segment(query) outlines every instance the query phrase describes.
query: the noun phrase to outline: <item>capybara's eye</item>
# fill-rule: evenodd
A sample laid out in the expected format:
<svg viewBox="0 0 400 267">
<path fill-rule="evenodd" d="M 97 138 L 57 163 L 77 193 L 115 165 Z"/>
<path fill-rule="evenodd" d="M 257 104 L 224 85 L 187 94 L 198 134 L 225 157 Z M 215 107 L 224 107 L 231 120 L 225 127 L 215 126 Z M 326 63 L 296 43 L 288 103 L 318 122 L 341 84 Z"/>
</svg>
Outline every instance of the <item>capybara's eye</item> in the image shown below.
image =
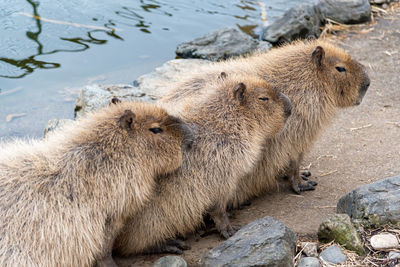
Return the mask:
<svg viewBox="0 0 400 267">
<path fill-rule="evenodd" d="M 152 133 L 156 134 L 161 133 L 164 131 L 160 128 L 151 128 L 149 129 Z"/>
<path fill-rule="evenodd" d="M 340 72 L 346 72 L 346 69 L 343 67 L 336 67 L 336 70 Z"/>
<path fill-rule="evenodd" d="M 260 97 L 259 100 L 266 101 L 270 100 L 269 99 L 268 97 Z"/>
</svg>

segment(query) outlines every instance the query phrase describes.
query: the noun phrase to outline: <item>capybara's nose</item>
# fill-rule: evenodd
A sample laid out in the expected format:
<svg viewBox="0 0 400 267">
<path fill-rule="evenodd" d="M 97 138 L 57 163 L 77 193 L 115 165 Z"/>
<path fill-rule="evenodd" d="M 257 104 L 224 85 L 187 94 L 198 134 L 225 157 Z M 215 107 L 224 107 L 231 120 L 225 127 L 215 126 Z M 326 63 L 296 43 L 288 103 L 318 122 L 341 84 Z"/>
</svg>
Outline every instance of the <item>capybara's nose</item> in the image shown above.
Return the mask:
<svg viewBox="0 0 400 267">
<path fill-rule="evenodd" d="M 292 111 L 292 107 L 290 99 L 284 94 L 280 92 L 280 97 L 282 100 L 284 104 L 284 112 L 286 120 L 289 116 L 290 116 Z"/>
</svg>

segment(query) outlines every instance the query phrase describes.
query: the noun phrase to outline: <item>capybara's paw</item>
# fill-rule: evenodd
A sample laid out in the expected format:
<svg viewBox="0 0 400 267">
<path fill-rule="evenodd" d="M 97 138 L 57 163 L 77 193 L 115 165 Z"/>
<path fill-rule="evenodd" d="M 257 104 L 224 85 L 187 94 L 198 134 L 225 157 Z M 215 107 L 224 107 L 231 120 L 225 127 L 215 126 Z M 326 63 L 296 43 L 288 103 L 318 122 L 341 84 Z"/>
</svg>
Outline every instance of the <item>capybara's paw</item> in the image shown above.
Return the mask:
<svg viewBox="0 0 400 267">
<path fill-rule="evenodd" d="M 227 239 L 234 235 L 241 227 L 236 225 L 229 225 L 231 224 L 224 226 L 220 231 L 221 236 L 226 239 Z"/>
<path fill-rule="evenodd" d="M 168 240 L 163 244 L 159 246 L 152 251 L 154 253 L 163 253 L 178 254 L 182 254 L 184 250 L 186 250 L 190 249 L 190 246 L 188 245 L 183 241 L 175 239 L 174 240 L 170 239 L 172 240 Z"/>
<path fill-rule="evenodd" d="M 315 190 L 315 186 L 319 185 L 318 184 L 316 181 L 312 181 L 311 180 L 307 181 L 299 183 L 299 187 L 300 191 L 306 191 Z"/>
<path fill-rule="evenodd" d="M 95 266 L 98 267 L 118 267 L 114 260 L 113 259 L 111 255 L 107 257 L 96 261 Z"/>
</svg>

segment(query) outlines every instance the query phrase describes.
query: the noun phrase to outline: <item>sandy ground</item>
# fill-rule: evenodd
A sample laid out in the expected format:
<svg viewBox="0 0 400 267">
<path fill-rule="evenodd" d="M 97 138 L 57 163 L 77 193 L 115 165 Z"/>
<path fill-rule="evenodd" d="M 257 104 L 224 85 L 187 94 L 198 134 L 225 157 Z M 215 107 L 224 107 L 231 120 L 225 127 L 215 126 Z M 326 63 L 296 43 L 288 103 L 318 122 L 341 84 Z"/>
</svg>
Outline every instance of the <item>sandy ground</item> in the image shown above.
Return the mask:
<svg viewBox="0 0 400 267">
<path fill-rule="evenodd" d="M 357 28 L 357 32 L 346 32 L 346 37 L 334 39 L 336 43 L 344 48 L 356 59 L 366 66 L 371 79 L 371 86 L 360 106 L 339 111 L 338 115 L 334 121 L 324 132 L 317 141 L 310 152 L 305 158 L 303 166 L 309 168 L 319 185 L 315 191 L 305 192 L 301 195 L 293 194 L 285 184 L 279 192 L 270 193 L 253 201 L 251 205 L 241 210 L 234 211 L 232 220 L 234 224 L 243 226 L 256 219 L 266 216 L 272 216 L 286 224 L 302 239 L 314 239 L 320 223 L 336 210 L 336 203 L 343 194 L 359 186 L 373 182 L 383 178 L 400 174 L 400 10 L 398 9 L 392 13 L 387 14 L 374 23 Z M 218 234 L 212 234 L 202 238 L 189 237 L 187 243 L 193 248 L 184 252 L 183 257 L 190 266 L 197 266 L 203 254 L 223 241 Z M 163 254 L 138 256 L 125 259 L 117 259 L 120 266 L 150 266 Z"/>
</svg>

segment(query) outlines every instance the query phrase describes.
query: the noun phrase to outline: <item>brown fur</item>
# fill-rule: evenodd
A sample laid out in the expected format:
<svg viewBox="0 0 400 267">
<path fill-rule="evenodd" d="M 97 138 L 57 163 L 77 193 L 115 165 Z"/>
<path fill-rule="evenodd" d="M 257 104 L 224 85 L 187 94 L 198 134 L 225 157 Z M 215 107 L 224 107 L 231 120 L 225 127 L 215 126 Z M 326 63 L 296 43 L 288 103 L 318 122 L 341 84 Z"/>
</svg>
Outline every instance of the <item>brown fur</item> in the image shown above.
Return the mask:
<svg viewBox="0 0 400 267">
<path fill-rule="evenodd" d="M 252 173 L 242 178 L 237 190 L 231 201 L 232 206 L 237 206 L 249 199 L 277 186 L 276 178 L 286 172 L 292 182 L 292 187 L 297 192 L 314 188 L 312 182 L 302 182 L 298 170 L 302 155 L 307 152 L 319 133 L 331 119 L 335 115 L 336 109 L 360 104 L 370 82 L 363 66 L 353 59 L 343 50 L 327 42 L 319 40 L 312 41 L 298 41 L 288 45 L 248 57 L 230 60 L 203 67 L 185 81 L 178 85 L 174 85 L 163 101 L 172 105 L 185 102 L 195 103 L 202 91 L 208 91 L 209 85 L 217 81 L 222 69 L 227 75 L 226 80 L 234 73 L 240 73 L 244 75 L 256 75 L 266 80 L 273 86 L 279 89 L 291 99 L 293 107 L 292 115 L 280 134 L 265 144 L 263 156 Z M 201 89 L 199 83 L 192 91 L 192 80 L 205 81 Z M 346 68 L 346 72 L 340 72 L 335 67 Z"/>
<path fill-rule="evenodd" d="M 162 109 L 150 104 L 136 103 L 121 103 L 103 109 L 55 132 L 45 140 L 37 141 L 17 141 L 0 145 L 0 266 L 92 266 L 97 259 L 101 265 L 101 259 L 110 256 L 113 241 L 127 217 L 140 210 L 153 193 L 156 176 L 173 171 L 180 166 L 182 158 L 182 140 L 186 138 L 178 120 L 170 116 Z M 148 129 L 162 128 L 163 132 L 156 135 Z M 112 260 L 106 263 L 113 264 Z"/>
<path fill-rule="evenodd" d="M 116 251 L 123 255 L 139 253 L 149 248 L 177 235 L 192 231 L 202 222 L 204 213 L 209 209 L 225 211 L 227 202 L 235 191 L 238 179 L 251 170 L 261 155 L 261 150 L 265 139 L 274 136 L 282 127 L 285 121 L 285 102 L 280 93 L 273 89 L 263 80 L 255 77 L 231 75 L 229 79 L 219 79 L 211 85 L 207 93 L 199 97 L 196 105 L 179 105 L 165 106 L 173 115 L 177 115 L 195 128 L 195 134 L 192 150 L 184 155 L 183 163 L 176 173 L 170 175 L 160 181 L 156 195 L 140 214 L 133 218 L 116 241 Z M 287 110 L 290 103 L 286 102 Z"/>
</svg>

